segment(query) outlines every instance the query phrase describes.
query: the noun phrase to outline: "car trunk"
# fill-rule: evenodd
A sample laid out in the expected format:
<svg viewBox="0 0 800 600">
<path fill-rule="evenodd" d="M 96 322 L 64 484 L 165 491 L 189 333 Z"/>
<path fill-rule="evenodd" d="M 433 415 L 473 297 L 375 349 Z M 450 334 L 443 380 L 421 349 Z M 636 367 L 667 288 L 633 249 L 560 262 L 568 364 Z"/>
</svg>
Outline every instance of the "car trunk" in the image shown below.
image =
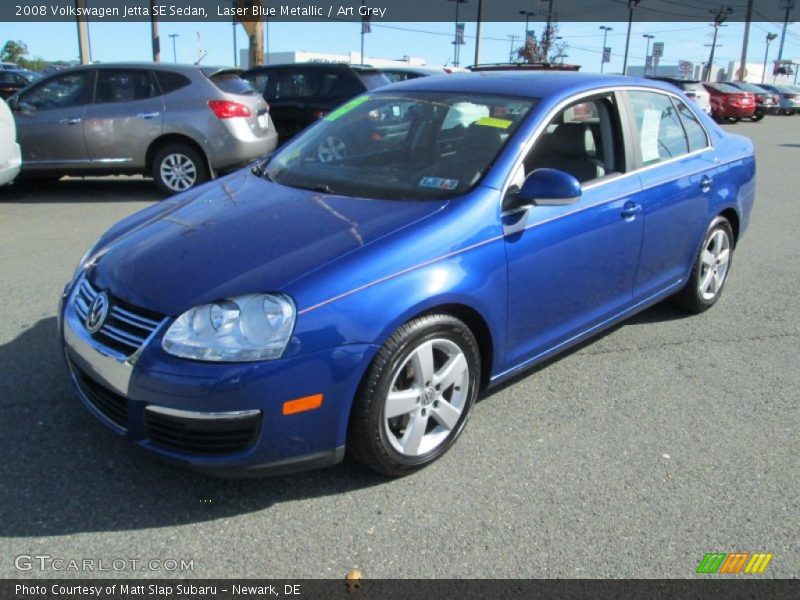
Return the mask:
<svg viewBox="0 0 800 600">
<path fill-rule="evenodd" d="M 223 98 L 211 100 L 209 106 L 216 116 L 221 120 L 234 119 L 243 119 L 251 131 L 258 137 L 265 137 L 273 127 L 269 115 L 269 106 L 260 94 L 251 86 L 249 82 L 241 77 L 241 69 L 203 69 L 203 72 L 217 89 L 224 94 Z"/>
</svg>

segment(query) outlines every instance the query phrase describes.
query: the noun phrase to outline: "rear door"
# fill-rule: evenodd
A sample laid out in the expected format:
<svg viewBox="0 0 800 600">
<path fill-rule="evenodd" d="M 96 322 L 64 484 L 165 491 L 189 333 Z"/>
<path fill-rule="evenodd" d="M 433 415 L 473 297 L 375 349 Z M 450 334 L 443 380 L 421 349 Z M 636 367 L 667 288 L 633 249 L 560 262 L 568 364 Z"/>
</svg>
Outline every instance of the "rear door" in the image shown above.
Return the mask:
<svg viewBox="0 0 800 600">
<path fill-rule="evenodd" d="M 145 163 L 145 154 L 150 144 L 160 136 L 163 128 L 164 106 L 156 80 L 149 70 L 137 69 L 100 68 L 98 72 L 93 103 L 87 106 L 85 132 L 89 158 L 95 166 L 106 166 L 111 169 L 119 167 L 143 167 Z"/>
<path fill-rule="evenodd" d="M 78 69 L 49 78 L 23 91 L 18 98 L 18 108 L 15 112 L 18 140 L 23 154 L 23 169 L 80 169 L 88 166 L 88 156 L 84 133 L 84 117 L 87 105 L 91 99 L 95 73 L 94 69 Z"/>
<path fill-rule="evenodd" d="M 634 153 L 642 187 L 641 199 L 644 221 L 644 232 L 638 270 L 634 287 L 634 299 L 643 300 L 671 289 L 677 290 L 687 274 L 705 229 L 717 166 L 707 133 L 692 110 L 679 97 L 656 91 L 630 91 L 625 93 L 633 135 Z"/>
</svg>

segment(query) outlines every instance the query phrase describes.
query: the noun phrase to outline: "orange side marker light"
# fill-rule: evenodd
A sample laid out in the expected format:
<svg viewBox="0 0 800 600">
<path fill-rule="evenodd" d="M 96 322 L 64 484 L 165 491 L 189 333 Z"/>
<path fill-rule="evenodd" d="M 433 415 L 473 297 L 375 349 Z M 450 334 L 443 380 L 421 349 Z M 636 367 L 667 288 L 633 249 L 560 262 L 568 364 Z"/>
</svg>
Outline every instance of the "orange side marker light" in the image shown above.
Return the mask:
<svg viewBox="0 0 800 600">
<path fill-rule="evenodd" d="M 288 415 L 295 414 L 316 409 L 322 406 L 323 400 L 323 394 L 316 394 L 288 401 L 283 404 L 282 415 Z"/>
</svg>

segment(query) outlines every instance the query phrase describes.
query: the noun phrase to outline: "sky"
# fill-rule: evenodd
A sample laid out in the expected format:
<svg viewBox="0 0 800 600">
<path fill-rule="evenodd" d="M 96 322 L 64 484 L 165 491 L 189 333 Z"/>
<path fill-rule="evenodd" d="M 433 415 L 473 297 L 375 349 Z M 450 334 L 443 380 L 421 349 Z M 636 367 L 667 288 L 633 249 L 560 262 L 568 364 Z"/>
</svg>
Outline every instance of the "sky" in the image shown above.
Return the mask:
<svg viewBox="0 0 800 600">
<path fill-rule="evenodd" d="M 406 55 L 424 58 L 429 65 L 443 65 L 453 63 L 453 23 L 373 23 L 373 30 L 365 38 L 365 56 L 385 58 L 401 58 Z M 646 51 L 645 33 L 666 44 L 661 64 L 676 64 L 680 59 L 698 63 L 708 61 L 713 28 L 710 24 L 669 22 L 650 23 L 634 22 L 632 30 L 629 65 L 643 65 Z M 175 52 L 178 63 L 196 61 L 199 34 L 199 45 L 207 54 L 202 64 L 233 64 L 233 28 L 230 23 L 208 22 L 169 23 L 161 22 L 162 61 L 173 61 L 173 46 L 168 34 L 175 34 Z M 270 23 L 267 38 L 270 52 L 301 50 L 345 54 L 360 49 L 360 23 Z M 610 25 L 608 44 L 612 49 L 611 62 L 605 66 L 606 73 L 621 72 L 623 60 L 627 23 L 563 22 L 558 32 L 569 44 L 565 61 L 582 65 L 582 71 L 599 72 L 603 40 L 600 24 Z M 74 60 L 79 57 L 75 23 L 16 23 L 0 22 L 0 45 L 9 39 L 25 41 L 32 56 L 40 56 L 48 60 Z M 151 60 L 149 23 L 89 23 L 92 58 L 97 61 Z M 516 35 L 518 47 L 526 25 L 521 23 L 484 23 L 480 58 L 483 63 L 508 61 L 511 44 L 510 35 Z M 715 63 L 722 65 L 740 58 L 744 27 L 743 23 L 731 22 L 720 28 Z M 781 33 L 781 23 L 754 22 L 751 26 L 748 62 L 761 63 L 764 59 L 766 33 Z M 800 24 L 789 24 L 783 58 L 800 60 Z M 476 23 L 466 24 L 466 45 L 461 47 L 461 66 L 474 63 Z M 241 26 L 236 26 L 238 49 L 247 47 L 247 38 Z M 770 46 L 770 60 L 776 58 L 780 41 L 779 37 Z M 530 28 L 540 32 L 545 24 L 531 21 Z"/>
</svg>

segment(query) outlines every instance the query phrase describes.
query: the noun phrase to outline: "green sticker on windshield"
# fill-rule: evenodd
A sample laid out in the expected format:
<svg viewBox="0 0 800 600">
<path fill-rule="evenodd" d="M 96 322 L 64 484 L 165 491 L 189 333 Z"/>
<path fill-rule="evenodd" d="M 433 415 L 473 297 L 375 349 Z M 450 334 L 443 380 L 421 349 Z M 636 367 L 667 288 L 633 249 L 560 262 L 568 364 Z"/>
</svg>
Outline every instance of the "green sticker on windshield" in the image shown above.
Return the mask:
<svg viewBox="0 0 800 600">
<path fill-rule="evenodd" d="M 474 122 L 477 125 L 488 126 L 502 129 L 506 129 L 512 125 L 513 121 L 502 119 L 490 117 L 483 117 Z"/>
<path fill-rule="evenodd" d="M 328 114 L 323 120 L 330 121 L 334 121 L 370 99 L 369 95 L 365 95 L 354 99 Z"/>
</svg>

